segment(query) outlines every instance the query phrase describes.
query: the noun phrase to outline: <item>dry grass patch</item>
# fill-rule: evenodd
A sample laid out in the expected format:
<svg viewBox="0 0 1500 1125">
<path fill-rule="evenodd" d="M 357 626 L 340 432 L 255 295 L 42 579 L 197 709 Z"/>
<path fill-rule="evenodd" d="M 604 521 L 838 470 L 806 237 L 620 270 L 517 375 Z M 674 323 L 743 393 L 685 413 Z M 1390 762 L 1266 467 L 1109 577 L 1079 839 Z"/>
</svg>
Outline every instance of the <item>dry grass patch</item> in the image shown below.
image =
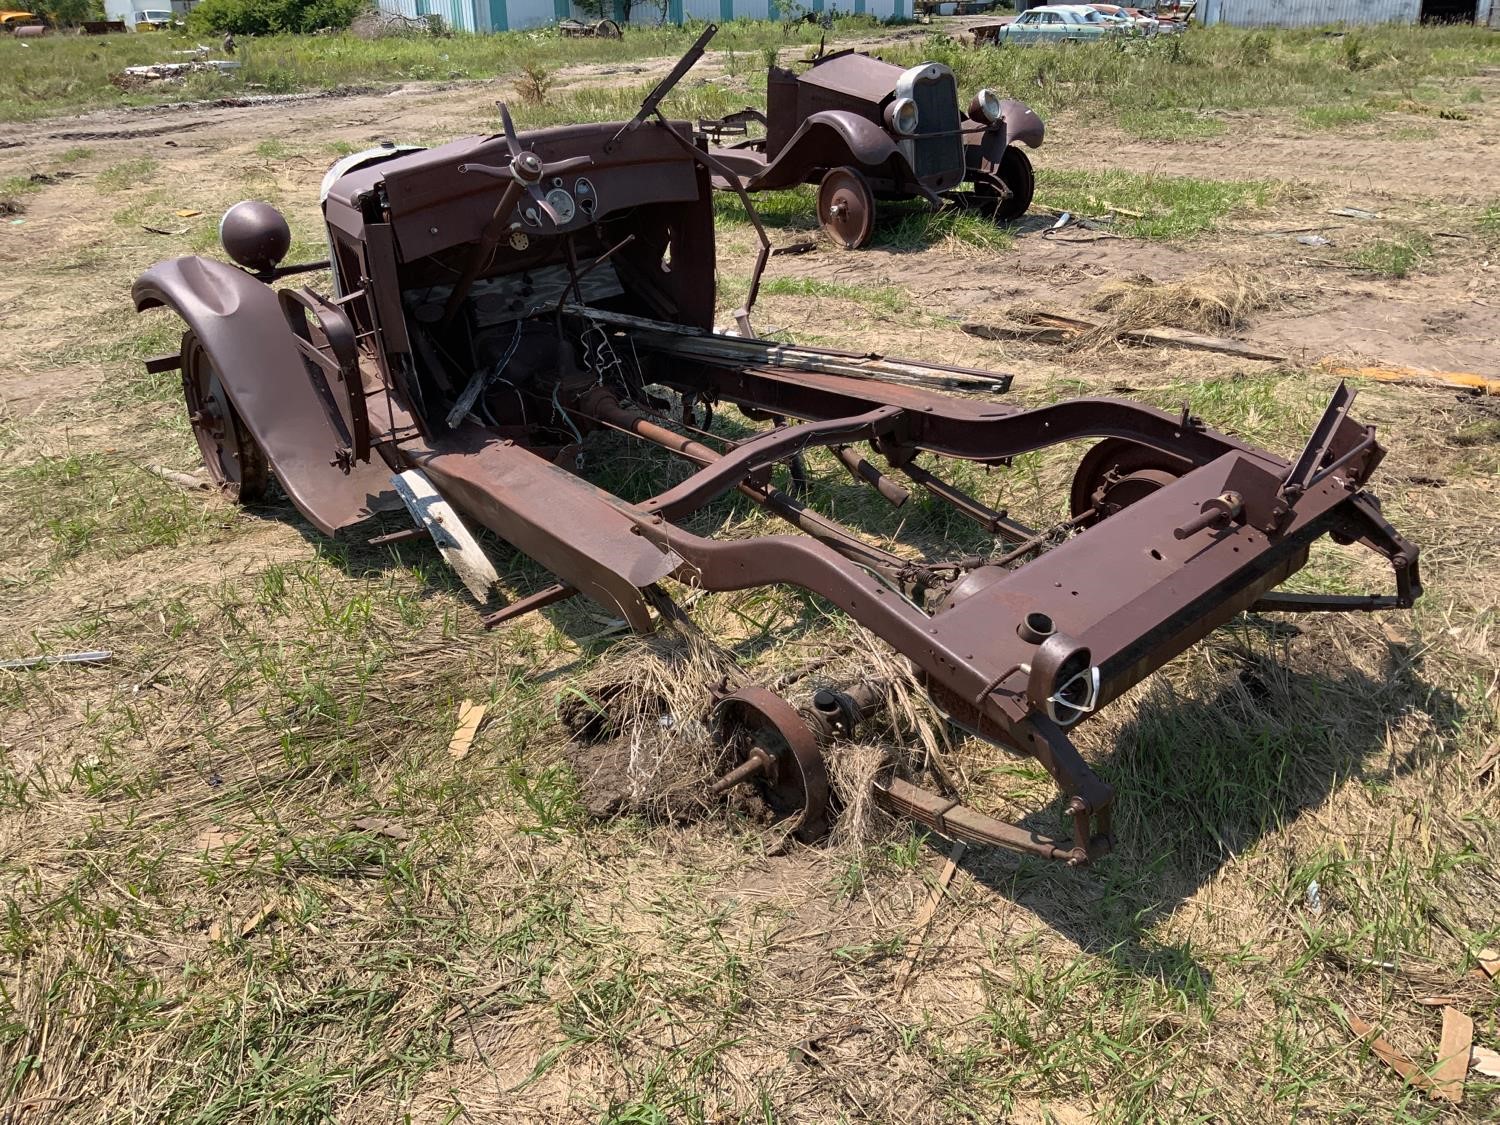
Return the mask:
<svg viewBox="0 0 1500 1125">
<path fill-rule="evenodd" d="M 1261 271 L 1224 264 L 1174 282 L 1159 282 L 1143 274 L 1102 285 L 1090 306 L 1109 315 L 1099 331 L 1112 337 L 1123 331 L 1162 327 L 1171 327 L 1209 334 L 1229 333 L 1246 328 L 1253 314 L 1280 306 L 1288 294 L 1284 284 Z"/>
</svg>

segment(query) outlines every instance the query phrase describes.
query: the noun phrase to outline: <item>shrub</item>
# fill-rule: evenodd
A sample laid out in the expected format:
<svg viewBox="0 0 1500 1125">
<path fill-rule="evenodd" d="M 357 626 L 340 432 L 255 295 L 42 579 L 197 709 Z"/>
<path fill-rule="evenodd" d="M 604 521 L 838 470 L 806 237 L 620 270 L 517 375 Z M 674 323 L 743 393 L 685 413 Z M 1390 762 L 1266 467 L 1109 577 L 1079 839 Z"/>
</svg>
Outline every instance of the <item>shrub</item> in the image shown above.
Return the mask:
<svg viewBox="0 0 1500 1125">
<path fill-rule="evenodd" d="M 252 35 L 292 32 L 310 33 L 321 28 L 345 28 L 368 6 L 365 0 L 203 0 L 190 13 L 188 22 L 190 31 L 201 34 L 232 32 L 237 35 Z"/>
<path fill-rule="evenodd" d="M 552 73 L 545 68 L 532 63 L 528 63 L 522 66 L 521 72 L 513 84 L 519 98 L 528 105 L 537 106 L 545 104 L 548 93 L 552 87 L 554 79 Z"/>
</svg>

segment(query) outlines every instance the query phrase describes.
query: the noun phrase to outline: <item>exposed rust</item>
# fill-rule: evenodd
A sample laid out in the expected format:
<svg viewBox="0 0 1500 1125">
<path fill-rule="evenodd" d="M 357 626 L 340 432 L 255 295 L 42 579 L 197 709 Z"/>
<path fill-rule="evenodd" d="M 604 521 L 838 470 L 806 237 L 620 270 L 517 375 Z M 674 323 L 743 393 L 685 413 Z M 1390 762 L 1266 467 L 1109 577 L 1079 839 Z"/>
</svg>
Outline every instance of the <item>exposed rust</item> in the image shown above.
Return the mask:
<svg viewBox="0 0 1500 1125">
<path fill-rule="evenodd" d="M 767 112 L 746 109 L 722 119 L 699 121 L 698 132 L 714 159 L 752 191 L 778 190 L 806 182 L 819 184 L 817 207 L 820 225 L 834 241 L 850 250 L 866 245 L 874 229 L 876 199 L 920 199 L 937 208 L 946 200 L 978 209 L 1004 223 L 1024 215 L 1035 191 L 1030 161 L 1018 146 L 1039 147 L 1045 132 L 1041 119 L 1026 105 L 983 89 L 961 98 L 951 69 L 936 61 L 905 69 L 850 49 L 818 56 L 801 73 L 772 64 L 767 73 Z M 715 187 L 735 187 L 723 173 L 715 175 Z"/>
<path fill-rule="evenodd" d="M 936 704 L 961 726 L 1007 750 L 1035 757 L 1054 779 L 1073 825 L 1071 841 L 992 821 L 900 778 L 883 779 L 880 801 L 942 832 L 1082 864 L 1108 849 L 1113 791 L 1081 758 L 1067 732 L 1235 614 L 1256 611 L 1372 610 L 1408 606 L 1421 594 L 1417 550 L 1384 519 L 1366 485 L 1383 455 L 1372 430 L 1351 417 L 1352 395 L 1341 387 L 1295 465 L 1182 414 L 1111 398 L 1072 399 L 1028 409 L 994 399 L 1009 376 L 815 349 L 712 348 L 715 264 L 711 191 L 719 173 L 686 124 L 664 122 L 649 104 L 633 122 L 542 129 L 467 138 L 429 150 L 378 149 L 341 160 L 326 182 L 323 202 L 333 278 L 331 293 L 273 283 L 317 265 L 283 266 L 260 255 L 245 269 L 194 256 L 155 264 L 134 286 L 137 307 L 170 306 L 189 326 L 179 355 L 148 361 L 154 371 L 181 368 L 190 417 L 213 481 L 246 501 L 263 494 L 273 474 L 292 505 L 328 535 L 388 508 L 391 474 L 419 470 L 459 517 L 486 527 L 553 573 L 557 584 L 490 614 L 490 627 L 581 594 L 643 632 L 669 611 L 672 583 L 714 591 L 784 584 L 821 596 L 905 658 Z M 718 703 L 719 727 L 730 752 L 725 783 L 754 780 L 809 839 L 826 826 L 827 790 L 819 746 L 849 733 L 879 706 L 886 687 L 875 681 L 817 695 L 803 712 L 765 689 L 745 689 Z M 993 533 L 990 550 L 958 557 L 915 559 L 837 522 L 800 494 L 805 453 L 831 449 L 853 474 L 898 506 L 910 496 L 896 472 Z M 1051 528 L 1030 529 L 947 483 L 941 462 L 968 461 L 1003 470 L 1015 456 L 1076 440 L 1093 441 L 1074 474 L 1068 519 Z M 682 457 L 691 474 L 655 497 L 632 503 L 590 482 L 591 435 L 612 429 Z M 1395 571 L 1395 594 L 1336 597 L 1276 593 L 1323 536 L 1381 554 Z M 785 534 L 721 540 L 687 530 L 693 513 L 735 492 L 791 524 Z M 797 87 L 869 100 L 890 84 L 881 63 L 851 54 L 819 63 Z M 730 439 L 713 426 L 713 410 L 731 407 L 757 428 Z M 958 399 L 923 384 L 946 375 L 991 397 Z M 738 313 L 741 333 L 751 332 L 749 301 Z M 793 484 L 772 483 L 785 464 Z"/>
</svg>

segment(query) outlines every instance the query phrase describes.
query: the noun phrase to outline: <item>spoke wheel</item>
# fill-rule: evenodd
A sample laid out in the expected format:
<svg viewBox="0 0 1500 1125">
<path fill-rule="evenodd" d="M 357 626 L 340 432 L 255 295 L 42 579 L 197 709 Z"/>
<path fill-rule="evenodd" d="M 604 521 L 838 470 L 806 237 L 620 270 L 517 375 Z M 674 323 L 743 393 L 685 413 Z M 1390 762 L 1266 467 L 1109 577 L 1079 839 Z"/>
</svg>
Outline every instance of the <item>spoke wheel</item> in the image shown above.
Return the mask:
<svg viewBox="0 0 1500 1125">
<path fill-rule="evenodd" d="M 1076 517 L 1092 510 L 1095 516 L 1088 523 L 1095 523 L 1170 484 L 1191 470 L 1193 466 L 1188 460 L 1121 438 L 1107 438 L 1091 448 L 1082 460 L 1075 474 L 1070 493 L 1071 514 Z"/>
<path fill-rule="evenodd" d="M 840 167 L 828 171 L 821 180 L 818 193 L 818 215 L 820 226 L 838 243 L 846 249 L 857 249 L 867 244 L 873 231 L 875 204 L 874 194 L 864 176 L 853 167 Z"/>
<path fill-rule="evenodd" d="M 210 355 L 197 336 L 191 331 L 184 334 L 181 348 L 183 385 L 188 415 L 209 477 L 222 493 L 241 503 L 260 501 L 266 494 L 269 474 L 264 454 L 238 414 L 223 385 Z"/>
</svg>

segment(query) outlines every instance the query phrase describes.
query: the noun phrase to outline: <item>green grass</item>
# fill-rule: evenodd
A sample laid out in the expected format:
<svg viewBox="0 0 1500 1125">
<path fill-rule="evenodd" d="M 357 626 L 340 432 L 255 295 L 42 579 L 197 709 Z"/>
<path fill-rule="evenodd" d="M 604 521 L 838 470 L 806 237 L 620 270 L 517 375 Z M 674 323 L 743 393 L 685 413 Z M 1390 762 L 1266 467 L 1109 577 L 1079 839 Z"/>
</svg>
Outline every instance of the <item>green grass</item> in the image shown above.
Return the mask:
<svg viewBox="0 0 1500 1125">
<path fill-rule="evenodd" d="M 255 152 L 258 157 L 268 160 L 284 160 L 298 154 L 298 149 L 277 138 L 270 138 L 256 143 Z"/>
<path fill-rule="evenodd" d="M 277 93 L 429 80 L 441 81 L 514 77 L 525 63 L 550 70 L 571 65 L 618 62 L 679 55 L 696 39 L 700 27 L 633 28 L 621 39 L 567 39 L 548 29 L 481 35 L 457 33 L 448 38 L 410 37 L 366 41 L 347 35 L 241 37 L 237 54 L 241 69 L 228 74 L 196 75 L 179 84 L 143 92 L 125 92 L 112 85 L 109 78 L 126 66 L 173 60 L 172 52 L 194 47 L 201 37 L 172 34 L 95 37 L 53 36 L 27 43 L 0 38 L 0 120 L 23 120 L 58 115 L 90 107 L 218 97 L 246 91 Z M 763 47 L 775 45 L 787 56 L 819 41 L 821 28 L 746 20 L 724 24 L 714 42 L 714 50 L 734 50 L 748 69 Z M 867 35 L 877 26 L 872 19 L 841 19 L 830 42 L 842 35 Z M 515 100 L 508 88 L 502 96 Z"/>
<path fill-rule="evenodd" d="M 1162 109 L 1141 109 L 1129 108 L 1120 112 L 1119 125 L 1128 133 L 1142 140 L 1192 141 L 1221 136 L 1228 131 L 1228 125 L 1219 118 L 1185 109 L 1174 108 Z"/>
<path fill-rule="evenodd" d="M 1327 130 L 1338 130 L 1354 125 L 1364 124 L 1374 119 L 1375 115 L 1366 107 L 1355 105 L 1310 106 L 1299 112 L 1298 119 L 1304 124 L 1314 129 Z"/>
<path fill-rule="evenodd" d="M 1355 249 L 1349 257 L 1353 264 L 1369 272 L 1396 279 L 1404 278 L 1418 268 L 1432 253 L 1432 241 L 1424 234 L 1414 232 L 1391 237 L 1376 238 Z"/>
<path fill-rule="evenodd" d="M 888 205 L 877 211 L 877 222 L 871 244 L 899 251 L 939 247 L 960 255 L 987 255 L 1012 249 L 1015 239 L 1011 231 L 982 216 L 950 208 L 935 213 L 925 207 L 898 211 Z"/>
<path fill-rule="evenodd" d="M 118 193 L 148 182 L 155 174 L 159 166 L 157 161 L 148 157 L 139 157 L 113 165 L 98 174 L 94 183 L 103 191 Z"/>
<path fill-rule="evenodd" d="M 763 281 L 761 292 L 765 295 L 825 298 L 833 300 L 854 302 L 872 311 L 890 314 L 909 312 L 912 307 L 912 299 L 904 290 L 893 287 L 828 282 L 809 278 L 769 277 Z"/>
<path fill-rule="evenodd" d="M 0 199 L 12 199 L 38 191 L 43 185 L 35 176 L 22 174 L 24 175 L 14 175 L 0 179 Z"/>
<path fill-rule="evenodd" d="M 1238 211 L 1264 206 L 1273 198 L 1275 186 L 1266 182 L 1222 181 L 1182 177 L 1147 175 L 1118 171 L 1087 172 L 1054 170 L 1044 167 L 1037 172 L 1037 203 L 1081 215 L 1104 215 L 1112 209 L 1121 209 L 1115 227 L 1119 232 L 1149 239 L 1181 239 L 1212 231 L 1223 218 Z M 1127 216 L 1123 211 L 1136 212 L 1140 217 Z"/>
<path fill-rule="evenodd" d="M 1455 113 L 1474 96 L 1472 84 L 1450 97 L 1442 87 L 1500 62 L 1500 47 L 1483 29 L 1392 27 L 1362 31 L 1355 47 L 1312 28 L 1265 34 L 1220 26 L 1145 42 L 975 51 L 939 35 L 880 49 L 882 56 L 906 66 L 931 59 L 953 66 L 963 92 L 986 85 L 1029 102 L 1045 115 L 1066 108 L 1086 110 L 1147 139 L 1193 139 L 1218 135 L 1223 126 L 1202 111 L 1359 106 L 1383 96 L 1409 110 L 1429 99 Z M 527 63 L 551 72 L 572 65 L 680 55 L 698 27 L 633 28 L 622 40 L 565 39 L 547 30 L 435 39 L 419 37 L 364 42 L 349 36 L 269 36 L 241 42 L 239 72 L 196 76 L 178 86 L 132 94 L 108 82 L 123 66 L 164 60 L 197 41 L 188 36 L 153 34 L 80 39 L 62 35 L 27 44 L 0 39 L 0 120 L 24 120 L 92 107 L 224 96 L 249 89 L 271 93 L 427 80 L 514 78 Z M 737 20 L 724 25 L 713 44 L 732 76 L 757 84 L 769 49 L 778 50 L 784 63 L 818 42 L 821 30 L 809 25 Z M 615 87 L 605 86 L 598 111 L 559 88 L 547 99 L 565 106 L 572 119 L 620 117 Z M 873 20 L 840 19 L 828 41 L 880 34 Z M 742 105 L 743 91 L 727 100 Z M 718 105 L 711 93 L 701 101 Z"/>
<path fill-rule="evenodd" d="M 1269 33 L 1217 26 L 1145 42 L 1082 44 L 1014 50 L 973 50 L 939 36 L 880 50 L 881 56 L 907 66 L 932 58 L 953 68 L 962 92 L 987 86 L 1028 102 L 1044 116 L 1061 109 L 1073 109 L 1132 128 L 1130 123 L 1182 122 L 1202 112 L 1365 105 L 1377 96 L 1396 97 L 1407 102 L 1447 102 L 1443 86 L 1500 63 L 1500 42 L 1484 28 L 1380 27 L 1360 31 L 1355 69 L 1350 69 L 1348 42 L 1318 29 L 1290 29 Z"/>
<path fill-rule="evenodd" d="M 1496 202 L 1485 208 L 1481 213 L 1477 221 L 1478 230 L 1485 238 L 1493 240 L 1500 239 L 1500 202 Z"/>
<path fill-rule="evenodd" d="M 0 825 L 21 834 L 0 865 L 15 904 L 0 923 L 0 1069 L 10 1103 L 57 1096 L 59 1118 L 93 1125 L 130 1116 L 209 1123 L 362 1120 L 399 1104 L 419 1120 L 483 1120 L 499 1090 L 516 1118 L 628 1122 L 841 1120 L 854 1097 L 889 1120 L 1007 1120 L 1032 1104 L 1120 1125 L 1168 1120 L 1421 1120 L 1426 1108 L 1352 1042 L 1338 1011 L 1364 1014 L 1430 1066 L 1438 1016 L 1404 999 L 1413 980 L 1456 996 L 1488 1043 L 1500 1000 L 1464 974 L 1471 950 L 1493 941 L 1496 817 L 1482 802 L 1452 815 L 1478 755 L 1500 731 L 1489 690 L 1493 622 L 1473 574 L 1430 578 L 1431 613 L 1388 619 L 1418 632 L 1421 667 L 1346 619 L 1301 619 L 1294 631 L 1239 618 L 1077 732 L 1090 759 L 1117 791 L 1118 854 L 1082 872 L 972 848 L 939 908 L 905 998 L 893 997 L 893 978 L 947 845 L 903 826 L 863 844 L 791 848 L 727 811 L 667 820 L 584 817 L 574 769 L 561 758 L 551 699 L 585 673 L 629 667 L 627 646 L 584 658 L 547 617 L 485 634 L 426 544 L 309 543 L 275 511 L 242 514 L 172 488 L 97 450 L 30 457 L 0 480 L 0 557 L 51 552 L 56 514 L 99 529 L 44 572 L 0 585 L 0 605 L 19 626 L 10 652 L 112 647 L 109 669 L 55 669 L 0 679 L 8 743 L 42 751 L 0 762 Z M 1302 373 L 1159 384 L 1144 398 L 1289 453 L 1316 420 L 1328 387 Z M 704 597 L 691 612 L 723 644 L 741 633 L 734 616 L 786 611 L 770 645 L 740 658 L 756 681 L 858 638 L 824 610 L 772 590 Z M 975 804 L 1010 816 L 1049 809 L 1051 781 L 1039 765 L 963 739 L 949 751 Z M 820 453 L 810 498 L 956 548 L 979 532 L 921 496 L 895 514 Z M 996 474 L 958 465 L 956 483 L 1031 520 L 1055 507 L 1072 458 L 1032 453 Z M 883 318 L 913 316 L 890 291 L 780 280 L 777 294 L 853 300 Z M 486 700 L 491 716 L 464 762 L 445 753 L 458 700 Z M 132 439 L 158 403 L 121 404 L 92 444 Z M 1402 435 L 1431 431 L 1447 400 L 1403 401 Z M 1465 1105 L 1478 1121 L 1494 1116 L 1497 1088 L 1472 1076 Z M 1448 565 L 1479 557 L 1487 534 L 1460 524 Z M 1425 543 L 1432 533 L 1392 490 L 1386 513 Z M 776 528 L 740 502 L 729 510 L 732 535 Z M 1339 566 L 1319 559 L 1299 577 L 1316 590 L 1344 580 Z M 1060 387 L 1033 380 L 1022 402 L 1055 399 Z M 1314 917 L 1303 903 L 1314 878 L 1327 906 Z M 1485 480 L 1455 482 L 1466 511 Z M 354 825 L 372 816 L 407 838 Z M 1406 443 L 1387 434 L 1399 474 Z M 816 1062 L 787 1052 L 809 1038 Z M 590 455 L 622 447 L 590 438 Z"/>
</svg>

